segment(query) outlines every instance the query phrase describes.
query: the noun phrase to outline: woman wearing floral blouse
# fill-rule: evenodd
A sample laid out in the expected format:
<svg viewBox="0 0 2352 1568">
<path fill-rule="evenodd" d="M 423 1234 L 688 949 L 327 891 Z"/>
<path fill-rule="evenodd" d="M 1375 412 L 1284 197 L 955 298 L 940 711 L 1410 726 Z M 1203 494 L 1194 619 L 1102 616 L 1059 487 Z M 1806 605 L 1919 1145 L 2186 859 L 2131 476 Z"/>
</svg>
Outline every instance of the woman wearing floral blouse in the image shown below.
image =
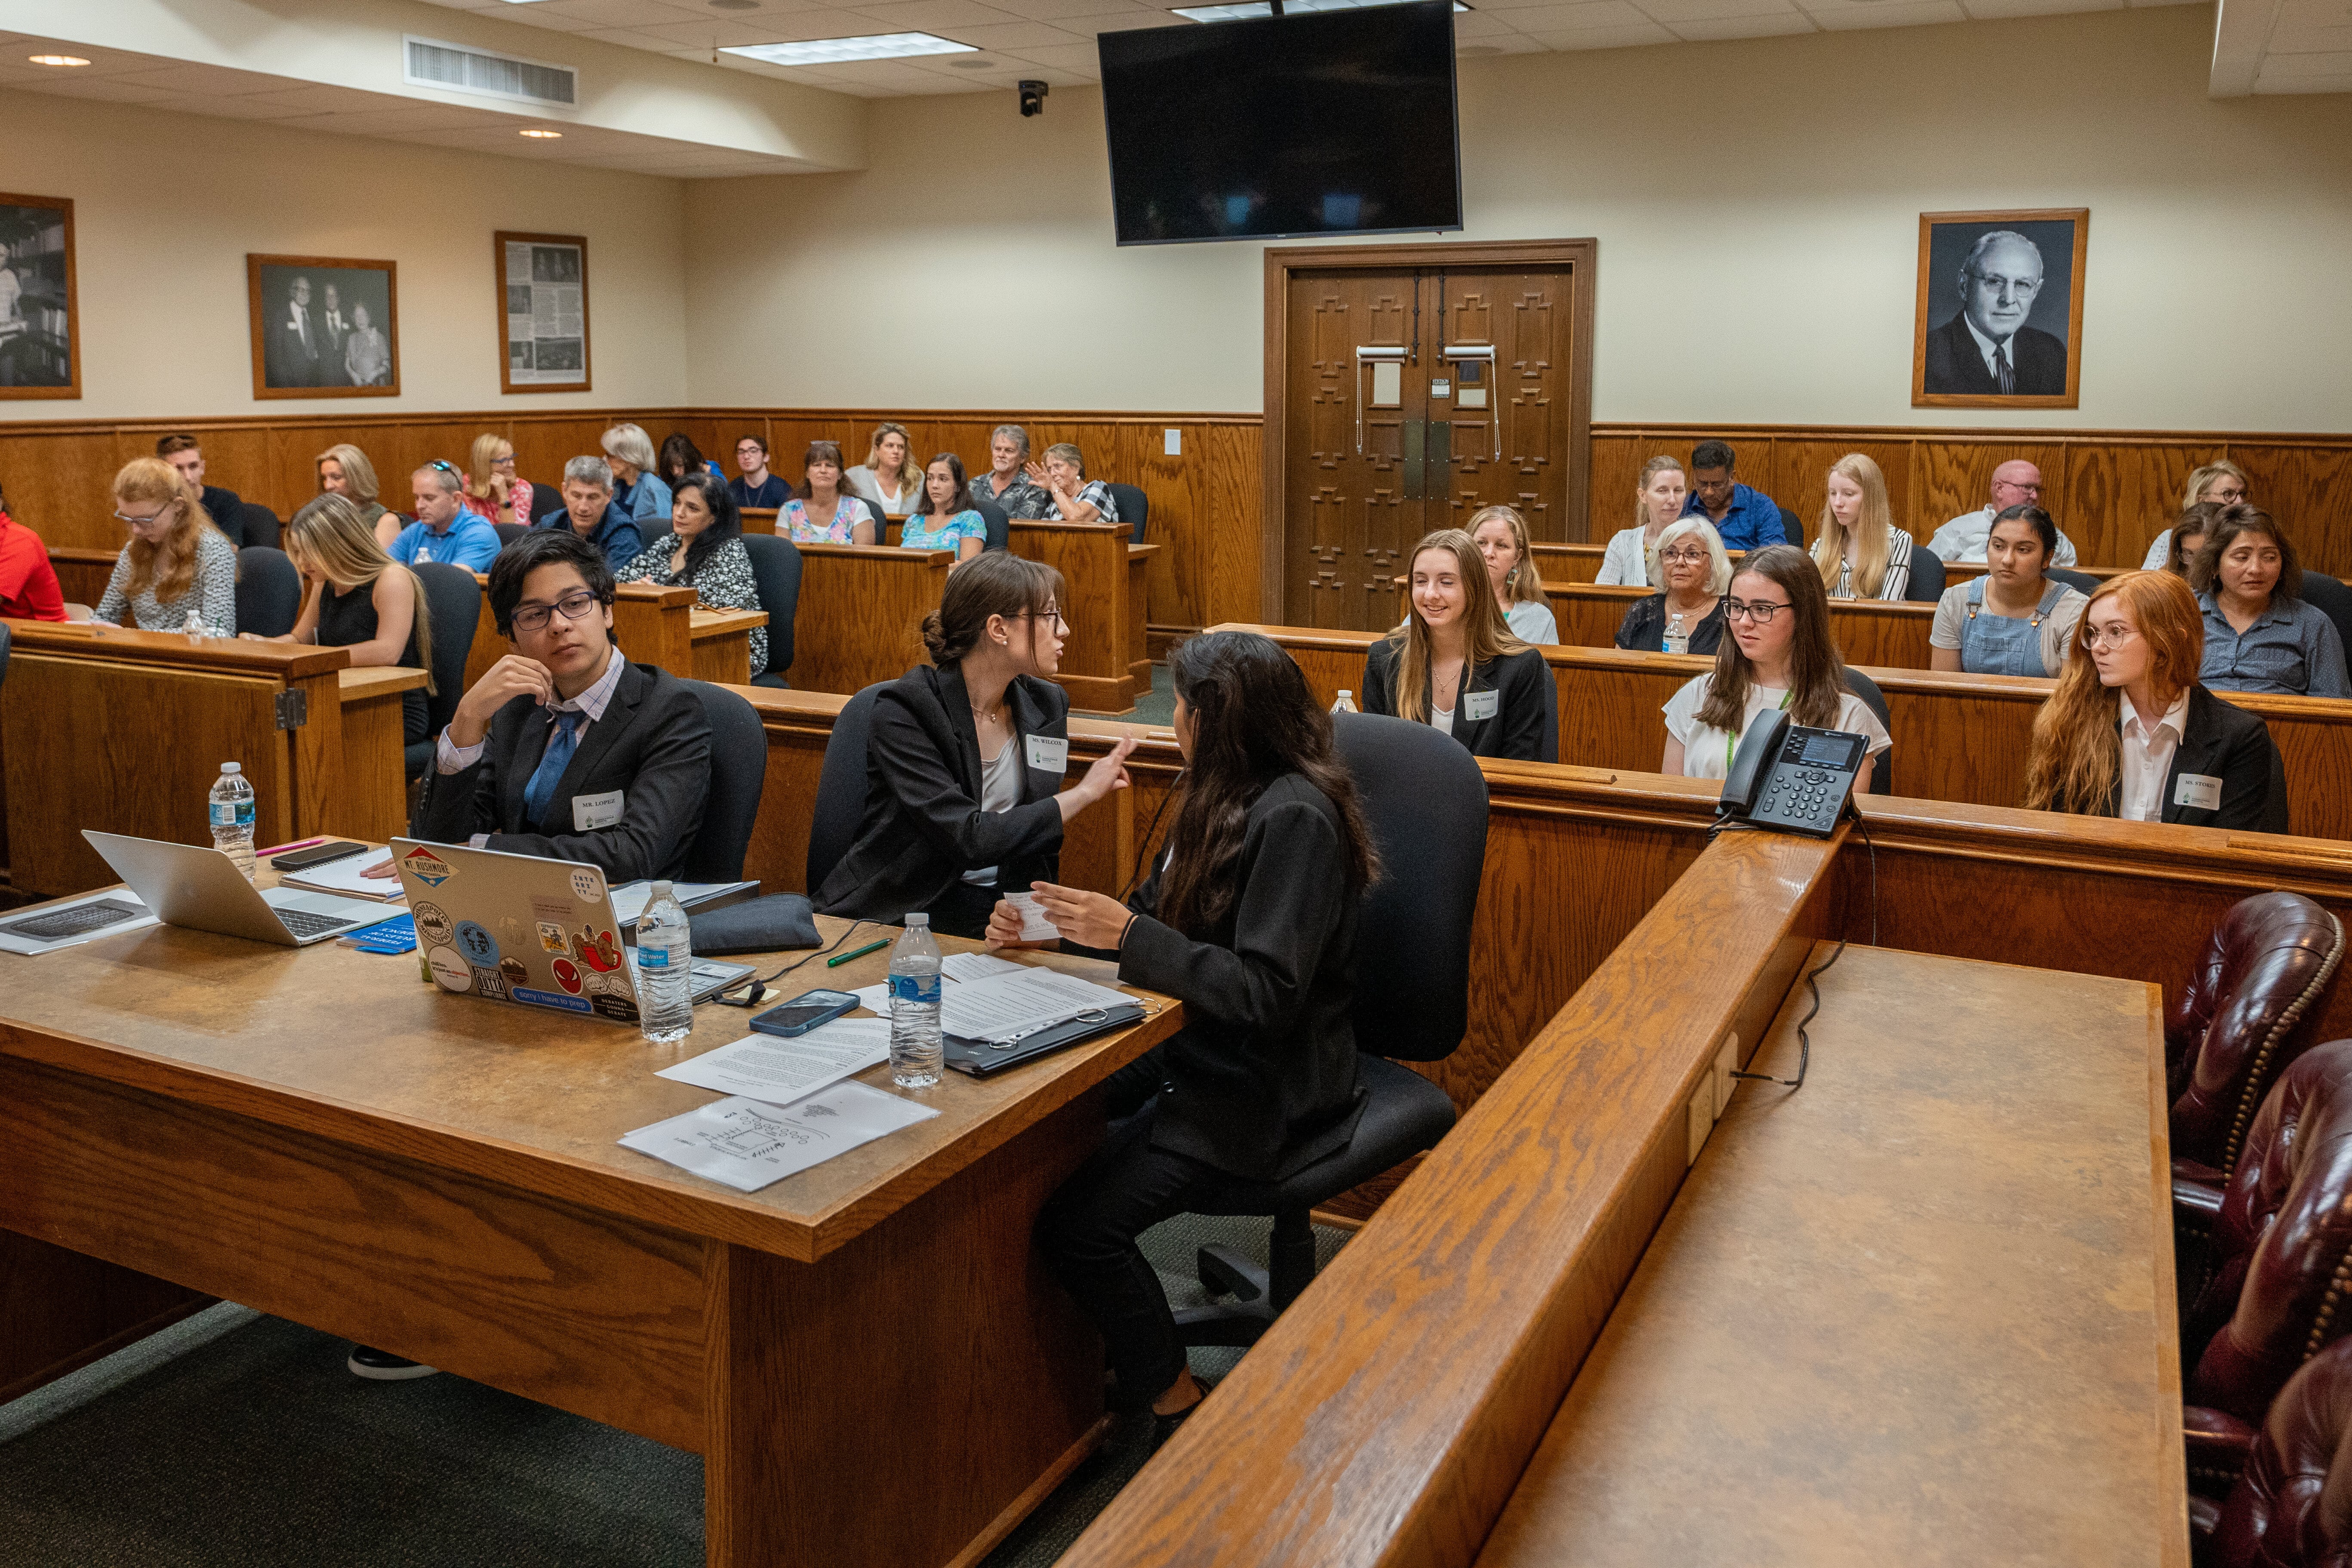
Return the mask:
<svg viewBox="0 0 2352 1568">
<path fill-rule="evenodd" d="M 982 514 L 970 507 L 965 473 L 959 456 L 948 452 L 933 458 L 925 471 L 922 495 L 914 511 L 906 521 L 900 542 L 906 549 L 955 550 L 959 563 L 979 555 L 985 546 L 986 530 Z"/>
<path fill-rule="evenodd" d="M 673 489 L 672 528 L 618 574 L 621 581 L 647 581 L 662 586 L 685 585 L 695 587 L 700 605 L 709 609 L 761 609 L 748 553 L 742 542 L 740 512 L 724 482 L 705 471 L 687 473 Z M 767 629 L 761 626 L 749 632 L 749 674 L 767 668 Z"/>
<path fill-rule="evenodd" d="M 778 518 L 778 531 L 799 543 L 817 542 L 874 544 L 880 542 L 877 521 L 868 504 L 845 488 L 843 454 L 838 444 L 826 439 L 811 442 L 804 461 L 805 486 L 799 496 L 786 502 Z"/>
</svg>

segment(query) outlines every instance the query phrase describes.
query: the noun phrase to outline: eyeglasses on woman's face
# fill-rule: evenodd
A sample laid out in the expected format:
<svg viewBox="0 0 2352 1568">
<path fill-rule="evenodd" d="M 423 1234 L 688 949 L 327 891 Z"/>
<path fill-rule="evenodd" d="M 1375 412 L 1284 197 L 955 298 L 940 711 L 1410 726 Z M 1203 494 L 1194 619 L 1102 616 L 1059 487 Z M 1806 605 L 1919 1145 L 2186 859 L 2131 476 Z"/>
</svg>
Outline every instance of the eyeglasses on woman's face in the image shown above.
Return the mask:
<svg viewBox="0 0 2352 1568">
<path fill-rule="evenodd" d="M 1043 610 L 1023 611 L 1009 618 L 1025 618 L 1032 619 L 1057 633 L 1066 633 L 1068 628 L 1068 623 L 1056 605 Z"/>
<path fill-rule="evenodd" d="M 1704 563 L 1708 559 L 1707 552 L 1703 549 L 1696 547 L 1678 547 L 1661 552 L 1661 562 L 1667 564 L 1692 564 Z"/>
<path fill-rule="evenodd" d="M 1745 601 L 1727 596 L 1721 601 L 1721 609 L 1727 621 L 1750 620 L 1759 625 L 1769 625 L 1777 615 L 1792 607 L 1789 602 Z"/>
<path fill-rule="evenodd" d="M 517 631 L 536 634 L 549 624 L 551 615 L 559 611 L 567 621 L 575 621 L 584 617 L 598 603 L 597 596 L 588 589 L 577 589 L 565 595 L 553 605 L 520 605 L 512 613 L 511 623 Z"/>
<path fill-rule="evenodd" d="M 2138 635 L 2134 627 L 2118 621 L 2104 626 L 2085 626 L 2084 647 L 2093 651 L 2122 648 Z"/>
</svg>

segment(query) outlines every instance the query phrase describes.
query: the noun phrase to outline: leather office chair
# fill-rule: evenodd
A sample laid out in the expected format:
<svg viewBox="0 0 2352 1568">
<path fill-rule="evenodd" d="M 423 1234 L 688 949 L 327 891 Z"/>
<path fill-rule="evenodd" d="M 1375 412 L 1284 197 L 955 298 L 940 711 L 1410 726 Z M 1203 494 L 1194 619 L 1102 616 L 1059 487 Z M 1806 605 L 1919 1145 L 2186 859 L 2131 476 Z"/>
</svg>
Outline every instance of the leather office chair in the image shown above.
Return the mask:
<svg viewBox="0 0 2352 1568">
<path fill-rule="evenodd" d="M 2303 599 L 2324 613 L 2335 626 L 2345 647 L 2352 650 L 2352 589 L 2333 575 L 2306 570 L 2303 575 Z"/>
<path fill-rule="evenodd" d="M 430 620 L 433 690 L 426 693 L 427 739 L 404 746 L 404 776 L 411 781 L 420 778 L 432 761 L 436 738 L 450 721 L 465 689 L 465 674 L 478 629 L 482 587 L 469 570 L 451 564 L 427 562 L 412 566 L 423 588 Z"/>
<path fill-rule="evenodd" d="M 512 544 L 530 531 L 530 526 L 519 523 L 494 523 L 492 525 L 499 538 L 501 549 Z"/>
<path fill-rule="evenodd" d="M 1849 667 L 1842 670 L 1847 689 L 1869 709 L 1883 726 L 1892 732 L 1890 711 L 1883 693 L 1872 679 Z M 1892 795 L 1891 782 L 1893 752 L 1891 747 L 1879 754 L 1870 787 L 1865 793 L 1879 795 Z"/>
<path fill-rule="evenodd" d="M 1780 518 L 1784 542 L 1790 545 L 1802 549 L 1805 544 L 1804 528 L 1802 522 L 1794 512 L 1784 507 L 1777 507 Z"/>
<path fill-rule="evenodd" d="M 2352 1341 L 2339 1341 L 2305 1364 L 2274 1399 L 2236 1486 L 2219 1508 L 2204 1498 L 2190 1499 L 2190 1518 L 2198 1561 L 2221 1568 L 2342 1568 L 2352 1560 Z"/>
<path fill-rule="evenodd" d="M 0 684 L 5 681 L 12 639 L 10 630 L 5 624 L 0 624 Z"/>
<path fill-rule="evenodd" d="M 812 898 L 853 843 L 863 816 L 867 786 L 866 752 L 875 696 L 887 682 L 877 682 L 856 692 L 838 713 L 827 742 L 814 803 L 806 866 L 806 888 Z"/>
<path fill-rule="evenodd" d="M 258 502 L 241 502 L 238 514 L 242 532 L 241 548 L 267 547 L 275 549 L 281 545 L 281 521 L 271 509 Z"/>
<path fill-rule="evenodd" d="M 291 633 L 299 616 L 303 594 L 303 581 L 288 555 L 273 546 L 248 546 L 238 551 L 235 597 L 236 632 L 274 637 Z"/>
<path fill-rule="evenodd" d="M 774 535 L 746 532 L 740 536 L 751 563 L 760 606 L 769 615 L 766 668 L 752 673 L 751 684 L 782 689 L 790 686 L 784 677 L 794 658 L 793 629 L 803 564 L 797 547 L 790 539 Z"/>
<path fill-rule="evenodd" d="M 1350 1144 L 1279 1182 L 1234 1182 L 1197 1206 L 1206 1214 L 1273 1216 L 1271 1268 L 1264 1270 L 1229 1247 L 1203 1247 L 1196 1259 L 1203 1286 L 1239 1300 L 1176 1313 L 1179 1336 L 1187 1345 L 1249 1345 L 1312 1282 L 1316 1258 L 1309 1211 L 1436 1144 L 1453 1126 L 1456 1110 L 1446 1091 L 1398 1061 L 1436 1061 L 1452 1054 L 1466 1033 L 1470 935 L 1487 831 L 1488 796 L 1477 763 L 1463 747 L 1424 725 L 1377 715 L 1340 714 L 1334 718 L 1337 748 L 1356 780 L 1361 809 L 1384 868 L 1382 877 L 1364 896 L 1359 922 L 1353 1017 L 1365 1107 Z"/>
<path fill-rule="evenodd" d="M 982 517 L 985 532 L 984 550 L 1000 551 L 1009 547 L 1009 519 L 1002 507 L 992 501 L 973 500 L 973 507 Z"/>
<path fill-rule="evenodd" d="M 563 511 L 565 508 L 560 486 L 543 485 L 533 481 L 531 488 L 531 522 L 534 526 L 543 520 Z"/>
<path fill-rule="evenodd" d="M 2102 585 L 2101 580 L 2088 574 L 2071 569 L 2053 567 L 2046 569 L 2044 574 L 2047 578 L 2063 583 L 2088 596 L 2096 593 Z"/>
<path fill-rule="evenodd" d="M 1945 586 L 1945 563 L 1922 545 L 1914 547 L 1911 557 L 1911 569 L 1904 598 L 1907 602 L 1935 603 L 1940 599 Z"/>
<path fill-rule="evenodd" d="M 2305 1361 L 2352 1329 L 2344 1260 L 2352 1249 L 2352 1040 L 2339 1040 L 2306 1051 L 2278 1080 L 2247 1133 L 2244 1154 L 2231 1173 L 2212 1233 L 2213 1271 L 2183 1324 L 2183 1365 L 2190 1367 L 2184 1417 L 2192 1487 L 2217 1495 L 2237 1476 L 2275 1394 Z"/>
<path fill-rule="evenodd" d="M 711 683 L 689 679 L 710 729 L 710 781 L 701 824 L 686 857 L 685 879 L 691 881 L 731 881 L 740 879 L 763 790 L 766 756 L 764 731 L 757 711 L 740 696 Z"/>
<path fill-rule="evenodd" d="M 1107 481 L 1107 487 L 1113 497 L 1119 521 L 1130 527 L 1130 543 L 1144 543 L 1149 510 L 1149 498 L 1140 487 Z"/>
</svg>

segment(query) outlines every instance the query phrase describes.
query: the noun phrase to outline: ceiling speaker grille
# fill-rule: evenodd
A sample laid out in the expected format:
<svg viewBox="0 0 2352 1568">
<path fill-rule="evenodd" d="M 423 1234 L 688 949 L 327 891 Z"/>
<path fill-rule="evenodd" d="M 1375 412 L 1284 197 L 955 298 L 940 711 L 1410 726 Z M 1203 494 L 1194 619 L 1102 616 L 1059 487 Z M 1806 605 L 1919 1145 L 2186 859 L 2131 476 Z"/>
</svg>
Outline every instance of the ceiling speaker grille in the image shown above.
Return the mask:
<svg viewBox="0 0 2352 1568">
<path fill-rule="evenodd" d="M 435 40 L 410 37 L 404 38 L 406 82 L 537 103 L 570 106 L 575 105 L 577 73 L 570 68 L 489 53 Z"/>
</svg>

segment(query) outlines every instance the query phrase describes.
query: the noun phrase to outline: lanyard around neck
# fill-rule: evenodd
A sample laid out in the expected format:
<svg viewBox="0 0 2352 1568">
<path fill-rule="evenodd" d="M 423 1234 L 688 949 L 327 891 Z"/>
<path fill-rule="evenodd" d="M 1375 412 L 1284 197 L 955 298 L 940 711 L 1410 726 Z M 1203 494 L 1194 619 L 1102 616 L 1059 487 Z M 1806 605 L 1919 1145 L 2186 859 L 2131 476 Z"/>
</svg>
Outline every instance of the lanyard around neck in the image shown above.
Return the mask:
<svg viewBox="0 0 2352 1568">
<path fill-rule="evenodd" d="M 1742 730 L 1735 727 L 1727 735 L 1725 766 L 1727 779 L 1731 773 L 1734 762 L 1734 753 Z M 1785 692 L 1779 705 L 1780 710 L 1786 710 L 1793 695 L 1792 689 Z"/>
</svg>

